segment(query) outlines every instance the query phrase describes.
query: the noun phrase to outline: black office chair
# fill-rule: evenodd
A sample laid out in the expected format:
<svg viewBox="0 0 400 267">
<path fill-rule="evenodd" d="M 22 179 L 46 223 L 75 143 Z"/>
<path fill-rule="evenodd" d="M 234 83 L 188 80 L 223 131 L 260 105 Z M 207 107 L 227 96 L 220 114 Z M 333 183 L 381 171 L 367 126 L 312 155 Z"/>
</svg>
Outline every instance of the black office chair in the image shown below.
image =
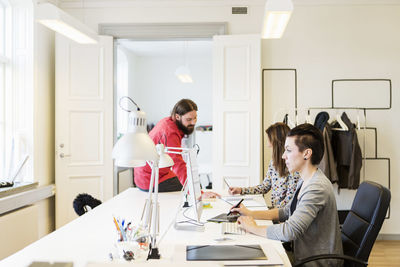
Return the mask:
<svg viewBox="0 0 400 267">
<path fill-rule="evenodd" d="M 389 189 L 377 183 L 369 181 L 362 182 L 357 191 L 351 208 L 341 228 L 343 249 L 344 255 L 330 255 L 328 254 L 312 256 L 301 260 L 295 263 L 294 266 L 301 266 L 308 262 L 323 259 L 344 259 L 344 266 L 358 267 L 359 266 L 367 266 L 369 256 L 375 241 L 381 228 L 387 212 L 390 203 L 391 195 Z"/>
</svg>

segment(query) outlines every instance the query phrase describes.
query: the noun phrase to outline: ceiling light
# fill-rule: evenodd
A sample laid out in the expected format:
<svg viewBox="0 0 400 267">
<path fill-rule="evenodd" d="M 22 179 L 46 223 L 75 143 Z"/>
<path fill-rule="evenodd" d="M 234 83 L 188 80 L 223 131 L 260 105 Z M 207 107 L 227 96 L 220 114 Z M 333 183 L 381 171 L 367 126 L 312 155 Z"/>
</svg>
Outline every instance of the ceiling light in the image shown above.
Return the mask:
<svg viewBox="0 0 400 267">
<path fill-rule="evenodd" d="M 36 20 L 39 22 L 49 28 L 73 40 L 78 43 L 85 44 L 93 44 L 97 43 L 97 33 L 92 30 L 84 24 L 78 20 L 66 13 L 56 6 L 50 3 L 42 3 L 37 5 Z"/>
<path fill-rule="evenodd" d="M 265 7 L 264 19 L 263 23 L 262 36 L 263 39 L 281 38 L 284 32 L 290 18 L 291 14 L 293 10 L 293 5 L 291 0 L 267 0 Z"/>
<path fill-rule="evenodd" d="M 184 64 L 176 69 L 175 74 L 179 80 L 183 83 L 192 83 L 193 81 L 191 75 L 191 73 L 187 65 L 186 57 L 187 47 L 187 42 L 184 42 L 183 45 L 183 52 Z"/>
<path fill-rule="evenodd" d="M 188 67 L 183 65 L 183 66 L 178 67 L 175 72 L 175 74 L 182 83 L 191 83 L 193 82 L 190 71 Z"/>
</svg>

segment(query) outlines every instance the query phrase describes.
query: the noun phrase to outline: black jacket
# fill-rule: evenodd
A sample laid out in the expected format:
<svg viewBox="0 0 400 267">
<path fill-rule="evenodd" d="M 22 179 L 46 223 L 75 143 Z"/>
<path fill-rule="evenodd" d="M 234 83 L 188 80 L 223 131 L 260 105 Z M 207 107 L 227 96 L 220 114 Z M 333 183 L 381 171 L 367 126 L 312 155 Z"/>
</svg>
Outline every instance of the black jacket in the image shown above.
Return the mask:
<svg viewBox="0 0 400 267">
<path fill-rule="evenodd" d="M 339 188 L 357 189 L 359 185 L 360 181 L 360 172 L 362 164 L 362 156 L 360 147 L 358 141 L 356 130 L 354 126 L 349 119 L 346 113 L 343 112 L 341 117 L 342 121 L 346 124 L 349 130 L 347 131 L 332 131 L 332 146 L 337 164 L 337 172 L 339 180 L 338 182 Z M 334 128 L 340 128 L 339 124 L 336 122 L 331 126 Z"/>
</svg>

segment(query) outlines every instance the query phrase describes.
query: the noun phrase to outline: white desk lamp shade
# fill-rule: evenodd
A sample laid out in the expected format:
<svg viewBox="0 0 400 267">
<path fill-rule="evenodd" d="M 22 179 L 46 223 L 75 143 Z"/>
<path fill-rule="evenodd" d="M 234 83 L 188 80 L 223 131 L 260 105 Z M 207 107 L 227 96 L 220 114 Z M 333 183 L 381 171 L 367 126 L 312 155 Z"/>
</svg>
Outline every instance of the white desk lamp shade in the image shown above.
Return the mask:
<svg viewBox="0 0 400 267">
<path fill-rule="evenodd" d="M 173 160 L 169 155 L 165 153 L 165 148 L 163 144 L 157 144 L 156 147 L 158 154 L 160 155 L 159 168 L 163 168 L 172 166 L 174 165 L 174 161 Z"/>
<path fill-rule="evenodd" d="M 115 165 L 122 167 L 133 167 L 144 166 L 147 160 L 155 161 L 160 157 L 157 153 L 155 145 L 153 141 L 149 136 L 146 129 L 146 117 L 144 111 L 131 111 L 129 115 L 129 123 L 128 132 L 122 137 L 118 140 L 114 147 L 112 152 L 112 156 L 115 160 Z"/>
<path fill-rule="evenodd" d="M 265 7 L 265 11 L 264 16 L 262 32 L 262 38 L 266 39 L 281 38 L 284 32 L 290 18 L 291 14 L 293 10 L 293 4 L 291 0 L 267 0 Z"/>
</svg>

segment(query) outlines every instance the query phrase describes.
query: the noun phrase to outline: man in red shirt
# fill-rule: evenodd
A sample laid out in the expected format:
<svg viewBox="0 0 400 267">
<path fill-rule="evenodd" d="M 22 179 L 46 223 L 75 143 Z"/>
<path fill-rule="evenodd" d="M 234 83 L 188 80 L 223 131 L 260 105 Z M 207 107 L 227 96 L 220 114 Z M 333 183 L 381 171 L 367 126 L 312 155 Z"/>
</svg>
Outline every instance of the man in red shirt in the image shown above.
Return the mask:
<svg viewBox="0 0 400 267">
<path fill-rule="evenodd" d="M 151 130 L 149 134 L 155 144 L 161 143 L 168 147 L 181 147 L 181 141 L 184 136 L 193 133 L 195 125 L 197 121 L 197 106 L 191 99 L 183 99 L 176 103 L 171 113 L 171 116 L 164 118 L 157 123 L 155 127 Z M 187 173 L 186 164 L 180 154 L 169 154 L 175 163 L 172 167 L 162 168 L 159 169 L 159 192 L 163 192 L 180 191 L 187 177 Z M 151 167 L 147 164 L 142 167 L 134 168 L 134 182 L 141 190 L 148 191 L 150 182 L 151 172 Z"/>
</svg>

